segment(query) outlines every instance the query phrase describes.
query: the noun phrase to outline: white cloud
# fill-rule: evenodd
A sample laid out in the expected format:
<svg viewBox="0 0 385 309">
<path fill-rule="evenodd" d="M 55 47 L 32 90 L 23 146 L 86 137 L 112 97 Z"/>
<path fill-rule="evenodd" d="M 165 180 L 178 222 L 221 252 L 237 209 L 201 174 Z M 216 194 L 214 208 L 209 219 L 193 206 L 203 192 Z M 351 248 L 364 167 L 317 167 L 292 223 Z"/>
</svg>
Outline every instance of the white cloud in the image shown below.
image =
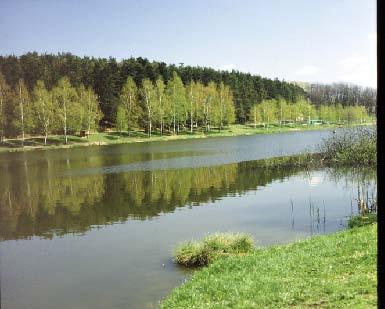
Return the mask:
<svg viewBox="0 0 385 309">
<path fill-rule="evenodd" d="M 296 71 L 295 74 L 300 75 L 304 75 L 308 76 L 317 74 L 320 70 L 319 68 L 313 65 L 305 65 L 304 67 Z"/>
<path fill-rule="evenodd" d="M 365 86 L 376 87 L 377 81 L 377 74 L 376 63 L 375 59 L 369 58 L 356 53 L 343 59 L 338 63 L 337 70 L 337 76 L 338 81 L 344 82 L 348 82 Z"/>
<path fill-rule="evenodd" d="M 220 70 L 229 71 L 235 70 L 238 67 L 234 64 L 228 64 L 224 65 L 219 68 Z"/>
</svg>

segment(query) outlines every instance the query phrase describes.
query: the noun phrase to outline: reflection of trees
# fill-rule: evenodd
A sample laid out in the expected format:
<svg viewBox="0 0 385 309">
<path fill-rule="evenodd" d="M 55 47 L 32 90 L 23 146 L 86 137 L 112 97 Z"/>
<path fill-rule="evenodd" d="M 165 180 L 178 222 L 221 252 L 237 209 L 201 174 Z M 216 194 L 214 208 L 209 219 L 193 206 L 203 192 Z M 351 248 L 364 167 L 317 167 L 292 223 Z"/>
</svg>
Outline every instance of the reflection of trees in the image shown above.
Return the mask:
<svg viewBox="0 0 385 309">
<path fill-rule="evenodd" d="M 93 225 L 104 225 L 133 218 L 142 220 L 154 217 L 162 213 L 173 212 L 177 207 L 194 206 L 219 199 L 227 195 L 241 194 L 247 191 L 270 183 L 276 180 L 282 180 L 301 171 L 301 168 L 276 168 L 262 164 L 261 161 L 256 161 L 212 167 L 150 171 L 134 171 L 116 174 L 101 174 L 93 176 L 78 176 L 58 177 L 54 174 L 58 169 L 50 165 L 50 160 L 44 160 L 34 164 L 29 164 L 25 160 L 19 164 L 12 163 L 12 174 L 7 164 L 0 165 L 0 189 L 0 236 L 6 239 L 40 235 L 46 237 L 50 237 L 55 234 L 86 231 Z M 66 165 L 72 162 L 64 160 L 60 164 Z M 333 174 L 329 177 L 342 177 L 341 175 Z M 64 169 L 61 165 L 59 170 Z M 346 175 L 346 171 L 341 174 Z"/>
<path fill-rule="evenodd" d="M 0 197 L 0 237 L 5 238 L 21 236 L 39 235 L 53 228 L 59 228 L 66 225 L 67 219 L 60 216 L 63 211 L 75 217 L 81 212 L 82 205 L 87 205 L 92 204 L 102 197 L 104 190 L 104 176 L 100 175 L 91 177 L 54 177 L 55 170 L 50 166 L 50 161 L 44 159 L 36 164 L 31 164 L 26 160 L 11 165 L 7 163 L 0 165 L 0 186 L 1 190 Z"/>
<path fill-rule="evenodd" d="M 345 182 L 346 187 L 356 188 L 357 192 L 357 197 L 356 201 L 357 203 L 358 211 L 362 212 L 362 208 L 363 206 L 367 207 L 369 211 L 377 211 L 377 172 L 376 168 L 372 167 L 350 168 L 338 167 L 340 168 L 328 169 L 328 175 L 331 180 L 336 182 L 341 180 Z"/>
</svg>

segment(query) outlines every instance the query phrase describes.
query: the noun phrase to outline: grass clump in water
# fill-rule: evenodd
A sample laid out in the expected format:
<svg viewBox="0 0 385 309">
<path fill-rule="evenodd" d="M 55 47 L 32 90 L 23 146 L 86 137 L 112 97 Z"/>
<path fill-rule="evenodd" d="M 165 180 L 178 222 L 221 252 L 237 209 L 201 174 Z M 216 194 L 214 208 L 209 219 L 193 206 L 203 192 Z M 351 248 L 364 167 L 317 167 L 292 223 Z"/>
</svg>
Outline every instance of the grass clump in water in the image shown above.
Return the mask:
<svg viewBox="0 0 385 309">
<path fill-rule="evenodd" d="M 188 267 L 205 266 L 218 258 L 218 257 L 223 256 L 251 252 L 255 246 L 252 238 L 250 235 L 242 233 L 217 233 L 208 236 L 201 242 L 191 241 L 180 244 L 176 249 L 174 253 L 174 261 L 177 263 Z"/>
</svg>

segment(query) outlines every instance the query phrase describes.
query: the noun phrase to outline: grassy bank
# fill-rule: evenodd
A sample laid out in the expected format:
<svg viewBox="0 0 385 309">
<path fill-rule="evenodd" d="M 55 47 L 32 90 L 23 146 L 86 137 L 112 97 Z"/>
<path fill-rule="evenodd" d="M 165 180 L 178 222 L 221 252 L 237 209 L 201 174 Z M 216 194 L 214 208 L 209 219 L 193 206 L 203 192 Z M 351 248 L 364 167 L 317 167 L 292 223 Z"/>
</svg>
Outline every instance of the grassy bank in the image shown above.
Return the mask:
<svg viewBox="0 0 385 309">
<path fill-rule="evenodd" d="M 188 282 L 174 290 L 161 304 L 161 308 L 255 308 L 320 307 L 343 308 L 351 307 L 362 308 L 369 308 L 376 307 L 377 299 L 376 289 L 377 285 L 376 263 L 377 249 L 377 224 L 375 223 L 328 235 L 318 236 L 291 244 L 255 250 L 252 254 L 244 256 L 231 256 L 223 257 L 206 267 L 196 272 Z"/>
<path fill-rule="evenodd" d="M 182 131 L 177 135 L 165 135 L 161 136 L 159 133 L 155 133 L 149 138 L 145 132 L 141 131 L 132 132 L 129 136 L 127 133 L 109 132 L 101 132 L 92 134 L 87 138 L 82 138 L 78 136 L 69 136 L 67 145 L 65 145 L 63 136 L 50 136 L 47 141 L 47 146 L 44 146 L 44 137 L 33 137 L 25 139 L 24 144 L 24 148 L 21 147 L 21 139 L 8 139 L 0 145 L 0 152 L 21 151 L 38 149 L 70 148 L 75 147 L 97 145 L 104 145 L 130 143 L 174 140 L 198 138 L 234 136 L 260 134 L 268 134 L 295 131 L 314 130 L 336 128 L 338 125 L 332 125 L 325 124 L 316 126 L 290 125 L 281 126 L 271 125 L 267 128 L 259 127 L 255 128 L 247 125 L 232 125 L 220 131 L 215 129 L 209 132 L 197 131 L 191 134 L 189 131 Z"/>
</svg>

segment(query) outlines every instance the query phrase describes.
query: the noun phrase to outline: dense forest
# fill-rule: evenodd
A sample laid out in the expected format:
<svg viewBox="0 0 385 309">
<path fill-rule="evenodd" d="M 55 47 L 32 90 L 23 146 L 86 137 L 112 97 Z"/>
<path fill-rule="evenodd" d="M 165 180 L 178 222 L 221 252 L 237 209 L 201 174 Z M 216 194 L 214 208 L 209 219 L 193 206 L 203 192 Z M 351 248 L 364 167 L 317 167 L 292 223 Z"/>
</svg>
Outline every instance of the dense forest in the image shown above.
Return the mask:
<svg viewBox="0 0 385 309">
<path fill-rule="evenodd" d="M 342 84 L 323 85 L 317 84 L 298 85 L 294 83 L 270 79 L 236 71 L 219 71 L 209 68 L 169 65 L 162 62 L 150 61 L 144 58 L 132 58 L 120 61 L 113 59 L 81 57 L 66 53 L 56 55 L 48 54 L 38 54 L 34 52 L 19 56 L 0 56 L 0 143 L 5 138 L 21 136 L 24 142 L 24 135 L 43 135 L 46 143 L 49 134 L 63 134 L 67 144 L 67 135 L 83 130 L 89 131 L 101 128 L 113 127 L 120 132 L 130 132 L 137 129 L 145 130 L 150 137 L 152 132 L 176 134 L 181 130 L 192 132 L 198 128 L 208 132 L 214 127 L 220 130 L 231 123 L 251 123 L 265 126 L 272 123 L 298 122 L 319 119 L 323 121 L 340 123 L 347 122 L 366 122 L 369 113 L 375 111 L 376 93 L 374 89 Z"/>
</svg>

